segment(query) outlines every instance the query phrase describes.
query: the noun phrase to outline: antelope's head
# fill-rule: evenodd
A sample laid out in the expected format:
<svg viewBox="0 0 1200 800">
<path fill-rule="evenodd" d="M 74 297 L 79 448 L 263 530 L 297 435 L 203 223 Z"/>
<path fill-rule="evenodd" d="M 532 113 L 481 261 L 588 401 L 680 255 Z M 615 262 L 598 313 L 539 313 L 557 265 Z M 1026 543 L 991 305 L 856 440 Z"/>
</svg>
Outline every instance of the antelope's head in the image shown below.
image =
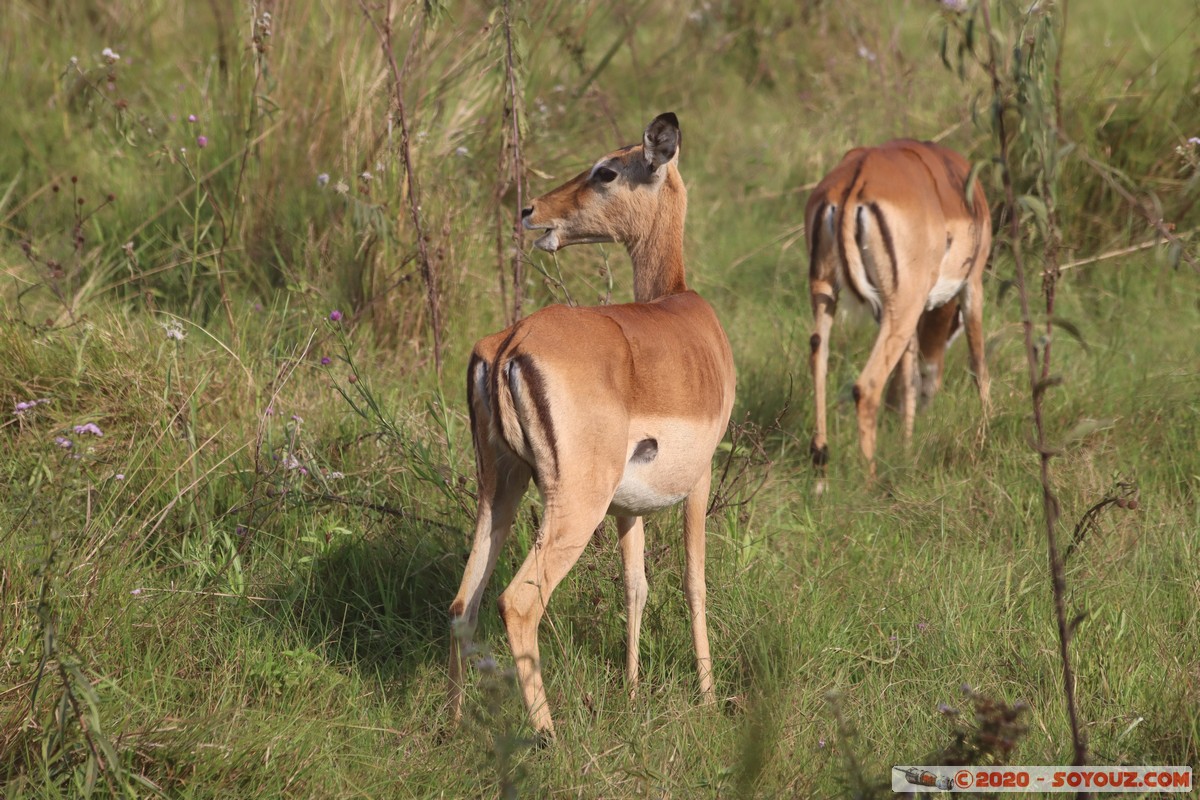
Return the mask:
<svg viewBox="0 0 1200 800">
<path fill-rule="evenodd" d="M 552 252 L 569 245 L 587 243 L 618 242 L 630 247 L 648 237 L 649 232 L 665 223 L 678 226 L 680 235 L 686 211 L 686 192 L 677 169 L 681 135 L 676 114 L 667 112 L 658 116 L 647 126 L 641 144 L 627 146 L 603 156 L 592 167 L 561 186 L 535 199 L 522 213 L 524 228 L 545 233 L 533 243 L 541 249 Z"/>
</svg>

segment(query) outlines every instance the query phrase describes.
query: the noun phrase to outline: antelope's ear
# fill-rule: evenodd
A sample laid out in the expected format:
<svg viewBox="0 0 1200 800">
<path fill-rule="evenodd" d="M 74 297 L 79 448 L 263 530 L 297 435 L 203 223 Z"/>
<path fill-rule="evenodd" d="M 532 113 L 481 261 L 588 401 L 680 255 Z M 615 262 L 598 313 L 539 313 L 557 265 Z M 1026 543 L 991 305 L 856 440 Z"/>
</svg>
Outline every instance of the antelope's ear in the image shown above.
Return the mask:
<svg viewBox="0 0 1200 800">
<path fill-rule="evenodd" d="M 651 169 L 656 170 L 676 157 L 681 141 L 681 133 L 676 115 L 670 111 L 656 117 L 646 128 L 643 139 L 645 160 Z"/>
</svg>

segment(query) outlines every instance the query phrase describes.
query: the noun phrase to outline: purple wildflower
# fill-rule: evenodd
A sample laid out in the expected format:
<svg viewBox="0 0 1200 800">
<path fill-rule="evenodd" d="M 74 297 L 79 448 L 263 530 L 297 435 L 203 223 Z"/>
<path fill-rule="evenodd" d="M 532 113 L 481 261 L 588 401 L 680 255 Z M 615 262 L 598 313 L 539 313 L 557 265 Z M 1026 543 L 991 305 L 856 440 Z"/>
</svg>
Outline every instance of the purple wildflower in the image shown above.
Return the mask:
<svg viewBox="0 0 1200 800">
<path fill-rule="evenodd" d="M 1194 146 L 1200 146 L 1200 137 L 1193 136 L 1188 139 L 1188 144 Z"/>
<path fill-rule="evenodd" d="M 122 473 L 117 473 L 114 477 L 115 480 L 120 481 L 124 481 L 126 476 Z"/>
<path fill-rule="evenodd" d="M 189 114 L 187 117 L 187 121 L 190 123 L 195 123 L 199 120 L 195 114 Z"/>
<path fill-rule="evenodd" d="M 331 364 L 332 360 L 330 357 L 326 356 L 321 358 L 320 362 L 322 366 L 327 366 Z"/>
<path fill-rule="evenodd" d="M 826 748 L 826 741 L 824 737 L 820 737 L 818 741 L 818 747 L 822 749 Z"/>
<path fill-rule="evenodd" d="M 159 323 L 164 330 L 166 338 L 177 341 L 183 341 L 186 337 L 180 322 L 176 320 L 169 320 L 171 321 Z"/>
<path fill-rule="evenodd" d="M 302 424 L 304 421 L 304 419 L 298 415 L 293 414 L 291 417 L 292 421 L 297 422 L 295 423 Z"/>
<path fill-rule="evenodd" d="M 202 149 L 206 147 L 208 143 L 208 139 L 205 135 L 201 135 L 197 137 L 196 142 L 197 146 Z"/>
<path fill-rule="evenodd" d="M 15 404 L 14 409 L 14 415 L 19 416 L 23 416 L 25 412 L 33 409 L 40 405 L 51 402 L 49 398 L 42 398 L 40 399 L 25 401 L 21 401 Z"/>
<path fill-rule="evenodd" d="M 916 627 L 918 631 L 924 631 L 928 627 L 928 623 L 923 620 L 918 622 Z"/>
<path fill-rule="evenodd" d="M 61 436 L 57 436 L 54 440 L 55 444 L 61 448 L 65 449 L 69 449 L 73 446 L 73 442 L 68 438 Z"/>
<path fill-rule="evenodd" d="M 94 423 L 89 423 L 74 426 L 73 430 L 76 435 L 90 434 L 99 437 L 104 436 L 100 428 Z"/>
<path fill-rule="evenodd" d="M 133 590 L 131 590 L 130 594 L 136 596 L 141 594 L 143 590 L 142 588 L 137 588 Z"/>
<path fill-rule="evenodd" d="M 335 309 L 330 312 L 328 317 L 330 321 L 335 322 L 340 322 L 343 318 L 343 313 L 339 310 Z"/>
</svg>

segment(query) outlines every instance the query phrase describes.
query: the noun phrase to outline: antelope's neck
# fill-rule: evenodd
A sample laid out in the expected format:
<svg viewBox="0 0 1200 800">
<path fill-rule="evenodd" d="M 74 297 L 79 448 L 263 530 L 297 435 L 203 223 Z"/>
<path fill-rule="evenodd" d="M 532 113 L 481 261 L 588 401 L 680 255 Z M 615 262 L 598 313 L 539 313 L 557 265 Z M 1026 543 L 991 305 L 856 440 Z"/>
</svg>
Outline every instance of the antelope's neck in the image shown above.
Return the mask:
<svg viewBox="0 0 1200 800">
<path fill-rule="evenodd" d="M 634 280 L 634 302 L 648 302 L 663 296 L 687 291 L 681 241 L 669 247 L 659 246 L 653 248 L 635 245 L 629 247 L 629 254 L 633 264 Z"/>
<path fill-rule="evenodd" d="M 644 230 L 643 235 L 628 243 L 627 247 L 633 267 L 634 279 L 634 298 L 636 302 L 647 302 L 668 295 L 687 291 L 683 253 L 683 235 L 686 212 L 686 193 L 681 185 L 664 187 L 670 190 L 673 197 L 657 210 Z"/>
</svg>

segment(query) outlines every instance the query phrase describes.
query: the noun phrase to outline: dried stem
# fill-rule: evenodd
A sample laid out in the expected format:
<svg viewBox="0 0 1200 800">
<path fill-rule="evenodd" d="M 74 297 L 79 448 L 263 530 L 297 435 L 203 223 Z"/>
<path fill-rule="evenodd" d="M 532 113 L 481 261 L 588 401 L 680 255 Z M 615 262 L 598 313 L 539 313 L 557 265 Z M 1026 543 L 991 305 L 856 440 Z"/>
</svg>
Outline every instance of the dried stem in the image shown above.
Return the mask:
<svg viewBox="0 0 1200 800">
<path fill-rule="evenodd" d="M 405 169 L 410 215 L 415 233 L 421 274 L 425 284 L 434 348 L 434 360 L 439 379 L 442 373 L 442 328 L 437 278 L 429 255 L 427 238 L 421 213 L 420 194 L 412 161 L 409 128 L 403 93 L 403 73 L 395 56 L 392 34 L 392 0 L 388 0 L 381 23 L 373 17 L 365 0 L 359 0 L 359 5 L 364 15 L 379 36 L 381 49 L 392 74 L 396 119 L 400 123 L 401 137 L 401 153 Z M 413 36 L 414 41 L 421 28 L 417 24 Z"/>
<path fill-rule="evenodd" d="M 1053 454 L 1047 446 L 1043 416 L 1043 397 L 1049 370 L 1049 351 L 1040 367 L 1033 336 L 1034 326 L 1025 279 L 1025 267 L 1021 241 L 1021 230 L 1015 191 L 1009 167 L 1009 135 L 1005 121 L 1006 98 L 1000 75 L 1001 68 L 991 18 L 989 0 L 982 0 L 980 5 L 988 46 L 988 57 L 985 67 L 990 77 L 996 108 L 995 119 L 999 148 L 1000 168 L 1005 197 L 1015 271 L 1015 281 L 1022 314 L 1022 325 L 1030 385 L 1036 447 L 1039 456 L 1049 565 L 1052 578 L 1053 599 L 1059 636 L 1059 651 L 1062 667 L 1063 685 L 1072 737 L 1075 766 L 1086 765 L 1087 753 L 1076 704 L 1074 675 L 1069 654 L 1070 629 L 1065 606 L 1066 585 L 1064 564 L 1058 548 L 1056 532 L 1060 509 L 1050 478 L 1050 460 Z M 1053 281 L 1058 269 L 1054 265 L 1047 276 L 1047 318 L 1052 317 L 1054 298 Z M 1053 241 L 1047 240 L 1047 257 L 1057 258 Z M 1090 796 L 1082 791 L 1078 797 Z"/>
<path fill-rule="evenodd" d="M 1111 168 L 1095 159 L 1080 145 L 1071 141 L 1060 129 L 1059 137 L 1065 144 L 1073 145 L 1073 152 L 1088 166 L 1092 169 L 1132 208 L 1142 215 L 1160 236 L 1179 248 L 1180 259 L 1200 273 L 1200 265 L 1188 255 L 1181 238 L 1174 233 L 1174 225 L 1163 219 L 1113 177 Z"/>
<path fill-rule="evenodd" d="M 522 317 L 524 274 L 522 253 L 524 248 L 522 213 L 524 205 L 524 183 L 525 169 L 521 144 L 520 129 L 521 98 L 517 88 L 513 41 L 511 8 L 512 0 L 506 0 L 503 4 L 503 25 L 505 41 L 505 84 L 506 94 L 505 111 L 510 130 L 507 150 L 511 157 L 511 170 L 508 180 L 515 184 L 516 198 L 513 222 L 510 264 L 513 293 L 510 319 L 514 322 Z"/>
</svg>

